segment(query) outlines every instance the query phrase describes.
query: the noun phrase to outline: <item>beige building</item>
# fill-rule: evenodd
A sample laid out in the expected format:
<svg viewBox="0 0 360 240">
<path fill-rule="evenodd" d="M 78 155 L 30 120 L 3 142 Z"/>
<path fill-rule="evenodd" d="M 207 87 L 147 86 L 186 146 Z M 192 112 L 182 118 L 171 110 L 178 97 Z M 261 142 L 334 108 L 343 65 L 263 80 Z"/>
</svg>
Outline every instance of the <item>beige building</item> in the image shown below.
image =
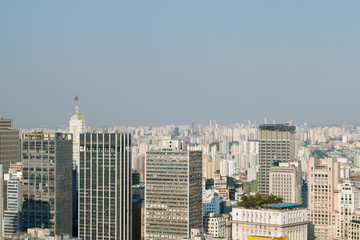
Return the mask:
<svg viewBox="0 0 360 240">
<path fill-rule="evenodd" d="M 283 198 L 283 201 L 287 203 L 302 203 L 301 196 L 301 176 L 300 172 L 296 166 L 292 165 L 288 162 L 280 163 L 279 162 L 278 166 L 274 166 L 270 168 L 270 191 L 269 193 Z"/>
<path fill-rule="evenodd" d="M 282 162 L 286 162 L 294 160 L 295 154 L 295 135 L 296 127 L 282 124 L 261 124 L 259 127 L 259 165 L 258 180 L 259 184 L 258 187 L 259 193 L 264 194 L 269 194 L 270 188 L 270 182 L 269 178 L 270 169 L 274 161 Z"/>
<path fill-rule="evenodd" d="M 351 221 L 349 227 L 349 239 L 360 239 L 360 209 L 357 209 L 352 215 Z"/>
<path fill-rule="evenodd" d="M 290 240 L 303 240 L 307 239 L 307 225 L 308 225 L 306 209 L 299 204 L 285 203 L 276 204 L 268 205 L 264 208 L 256 209 L 233 208 L 232 213 L 232 240 L 247 240 L 249 236 L 278 237 L 284 237 L 288 236 Z"/>
<path fill-rule="evenodd" d="M 185 149 L 185 140 L 168 140 L 162 142 L 160 148 L 156 150 L 151 150 L 146 153 L 146 174 L 145 197 L 145 239 L 153 240 L 158 239 L 174 239 L 189 238 L 191 235 L 191 229 L 202 229 L 203 225 L 202 212 L 202 151 L 190 151 Z"/>
<path fill-rule="evenodd" d="M 231 190 L 228 187 L 228 179 L 226 176 L 222 176 L 218 173 L 216 173 L 215 176 L 214 180 L 214 184 L 213 188 L 215 188 L 218 192 L 220 197 L 224 199 L 230 199 Z M 232 190 L 234 191 L 233 188 Z"/>
<path fill-rule="evenodd" d="M 309 161 L 308 170 L 308 218 L 310 222 L 310 239 L 325 240 L 331 240 L 332 238 L 337 236 L 338 223 L 337 218 L 337 213 L 339 210 L 338 198 L 339 190 L 338 188 L 339 184 L 339 169 L 338 162 L 334 158 L 319 159 L 311 157 Z"/>
<path fill-rule="evenodd" d="M 337 217 L 337 237 L 344 239 L 350 239 L 350 231 L 352 216 L 357 208 L 359 208 L 359 190 L 355 188 L 353 184 L 349 181 L 343 181 L 339 186 L 340 192 L 338 195 L 338 199 L 339 209 Z"/>
<path fill-rule="evenodd" d="M 204 166 L 204 171 L 206 179 L 214 179 L 215 175 L 215 166 L 211 158 L 204 158 L 203 162 Z"/>
</svg>

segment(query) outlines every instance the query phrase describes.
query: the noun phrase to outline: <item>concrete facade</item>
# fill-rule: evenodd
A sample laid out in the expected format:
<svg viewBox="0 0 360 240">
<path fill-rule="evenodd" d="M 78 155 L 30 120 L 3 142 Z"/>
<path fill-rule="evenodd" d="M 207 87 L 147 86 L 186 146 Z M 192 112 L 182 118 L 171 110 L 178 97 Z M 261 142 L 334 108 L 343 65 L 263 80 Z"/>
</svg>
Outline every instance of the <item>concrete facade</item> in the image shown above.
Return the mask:
<svg viewBox="0 0 360 240">
<path fill-rule="evenodd" d="M 162 144 L 163 148 L 146 152 L 146 175 L 145 198 L 145 239 L 172 239 L 189 238 L 191 234 L 191 229 L 202 229 L 203 225 L 202 218 L 202 151 L 191 151 L 185 150 L 185 146 L 183 140 L 168 140 L 172 142 Z M 182 141 L 177 143 L 176 141 Z"/>
<path fill-rule="evenodd" d="M 264 194 L 269 194 L 270 188 L 270 182 L 269 175 L 270 169 L 274 161 L 282 162 L 282 161 L 286 162 L 294 160 L 295 154 L 295 133 L 296 127 L 282 124 L 261 124 L 259 127 L 259 166 L 258 179 L 259 183 L 258 188 L 259 193 Z"/>
<path fill-rule="evenodd" d="M 308 225 L 306 209 L 299 207 L 300 208 L 288 209 L 256 209 L 234 208 L 232 212 L 232 240 L 247 240 L 251 236 L 278 237 L 288 237 L 293 240 L 303 240 L 307 239 L 307 225 Z"/>
</svg>

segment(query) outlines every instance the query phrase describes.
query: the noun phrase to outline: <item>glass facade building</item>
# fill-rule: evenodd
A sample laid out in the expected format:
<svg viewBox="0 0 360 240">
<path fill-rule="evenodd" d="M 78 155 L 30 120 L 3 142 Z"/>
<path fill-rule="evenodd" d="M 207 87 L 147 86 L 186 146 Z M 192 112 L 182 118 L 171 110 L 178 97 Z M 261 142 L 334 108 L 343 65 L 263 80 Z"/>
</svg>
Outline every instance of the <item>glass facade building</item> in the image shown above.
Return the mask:
<svg viewBox="0 0 360 240">
<path fill-rule="evenodd" d="M 79 239 L 94 239 L 131 240 L 131 207 L 132 202 L 131 185 L 131 134 L 105 133 L 85 133 L 80 135 L 80 150 L 79 173 L 78 213 L 79 217 L 78 226 L 78 235 Z"/>
<path fill-rule="evenodd" d="M 24 232 L 29 228 L 49 228 L 51 235 L 72 235 L 72 185 L 73 181 L 72 176 L 72 135 L 59 133 L 28 133 L 23 135 L 22 140 L 23 185 L 23 200 L 22 213 L 23 211 L 22 226 Z"/>
</svg>

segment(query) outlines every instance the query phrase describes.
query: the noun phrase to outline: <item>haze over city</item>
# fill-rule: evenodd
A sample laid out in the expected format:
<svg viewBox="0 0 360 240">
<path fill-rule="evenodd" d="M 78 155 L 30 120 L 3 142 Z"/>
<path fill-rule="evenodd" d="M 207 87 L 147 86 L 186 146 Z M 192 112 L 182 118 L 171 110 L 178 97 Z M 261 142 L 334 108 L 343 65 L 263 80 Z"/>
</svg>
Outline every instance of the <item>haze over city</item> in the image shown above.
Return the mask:
<svg viewBox="0 0 360 240">
<path fill-rule="evenodd" d="M 322 124 L 357 123 L 359 118 L 357 96 L 360 89 L 358 60 L 360 55 L 359 1 L 324 1 L 283 1 L 191 1 L 110 1 L 105 3 L 96 1 L 0 1 L 0 80 L 0 112 L 2 117 L 12 118 L 16 127 L 55 127 L 67 125 L 68 119 L 73 113 L 74 97 L 79 96 L 82 114 L 86 117 L 89 126 L 189 124 L 193 121 L 197 123 L 206 123 L 213 118 L 223 125 L 257 119 L 260 123 L 266 116 L 269 121 L 285 122 L 292 119 L 295 123 Z"/>
<path fill-rule="evenodd" d="M 306 0 L 299 1 L 269 0 L 215 1 L 211 0 L 185 1 L 83 1 L 0 1 L 0 240 L 238 240 L 360 240 L 360 117 L 358 99 L 360 84 L 360 25 L 360 1 Z"/>
</svg>

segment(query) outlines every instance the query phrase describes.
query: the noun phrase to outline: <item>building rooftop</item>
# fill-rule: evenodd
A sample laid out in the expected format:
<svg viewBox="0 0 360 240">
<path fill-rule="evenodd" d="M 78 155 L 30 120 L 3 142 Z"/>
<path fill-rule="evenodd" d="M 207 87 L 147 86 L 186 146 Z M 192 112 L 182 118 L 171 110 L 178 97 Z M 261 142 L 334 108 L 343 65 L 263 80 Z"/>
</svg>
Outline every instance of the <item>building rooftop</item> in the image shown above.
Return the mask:
<svg viewBox="0 0 360 240">
<path fill-rule="evenodd" d="M 272 204 L 264 205 L 264 207 L 268 208 L 281 209 L 285 209 L 299 207 L 303 205 L 299 203 L 275 203 L 277 204 Z"/>
<path fill-rule="evenodd" d="M 259 126 L 259 130 L 277 131 L 284 132 L 289 132 L 294 133 L 296 132 L 296 128 L 295 126 L 291 126 L 284 124 L 262 124 Z"/>
</svg>

